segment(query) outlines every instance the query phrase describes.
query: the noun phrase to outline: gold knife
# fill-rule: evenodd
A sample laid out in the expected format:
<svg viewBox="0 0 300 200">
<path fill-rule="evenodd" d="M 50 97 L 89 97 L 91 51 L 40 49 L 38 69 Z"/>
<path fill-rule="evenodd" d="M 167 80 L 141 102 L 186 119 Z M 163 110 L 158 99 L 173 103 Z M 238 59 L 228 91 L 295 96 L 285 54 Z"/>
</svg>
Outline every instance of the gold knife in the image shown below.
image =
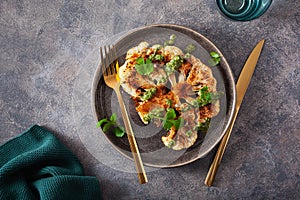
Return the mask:
<svg viewBox="0 0 300 200">
<path fill-rule="evenodd" d="M 234 113 L 233 118 L 228 129 L 227 130 L 221 141 L 213 161 L 208 172 L 205 182 L 206 185 L 210 186 L 212 185 L 218 168 L 221 162 L 226 147 L 233 128 L 234 123 L 238 114 L 241 104 L 247 89 L 256 66 L 258 60 L 262 49 L 264 44 L 264 40 L 261 40 L 256 46 L 251 53 L 246 62 L 241 72 L 236 85 L 237 99 Z"/>
</svg>

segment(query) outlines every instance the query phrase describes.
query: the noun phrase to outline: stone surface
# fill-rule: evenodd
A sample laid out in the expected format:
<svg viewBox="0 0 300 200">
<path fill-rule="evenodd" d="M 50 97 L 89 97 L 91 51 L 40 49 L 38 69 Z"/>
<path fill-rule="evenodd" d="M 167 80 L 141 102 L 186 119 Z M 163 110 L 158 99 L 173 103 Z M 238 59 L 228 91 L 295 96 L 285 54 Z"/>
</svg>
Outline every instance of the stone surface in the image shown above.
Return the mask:
<svg viewBox="0 0 300 200">
<path fill-rule="evenodd" d="M 102 1 L 84 0 L 74 1 L 0 0 L 0 140 L 1 144 L 24 131 L 33 124 L 40 124 L 52 130 L 66 146 L 78 156 L 84 167 L 87 175 L 96 175 L 100 181 L 104 199 L 300 199 L 300 106 L 300 76 L 299 57 L 300 22 L 299 5 L 294 0 L 274 1 L 267 13 L 258 19 L 248 22 L 237 22 L 226 19 L 219 13 L 214 1 L 173 1 L 169 0 L 156 2 L 141 0 L 130 0 Z M 168 23 L 182 25 L 200 32 L 217 45 L 227 59 L 236 80 L 247 57 L 254 46 L 261 38 L 265 38 L 266 42 L 251 83 L 246 95 L 213 187 L 207 187 L 203 183 L 215 150 L 202 159 L 183 167 L 156 170 L 148 173 L 149 183 L 140 186 L 135 174 L 116 171 L 98 161 L 84 146 L 79 135 L 73 108 L 73 95 L 78 89 L 81 65 L 92 51 L 112 36 L 135 28 L 154 23 Z M 91 88 L 82 88 L 82 94 L 88 93 Z M 84 109 L 77 108 L 84 114 Z"/>
</svg>

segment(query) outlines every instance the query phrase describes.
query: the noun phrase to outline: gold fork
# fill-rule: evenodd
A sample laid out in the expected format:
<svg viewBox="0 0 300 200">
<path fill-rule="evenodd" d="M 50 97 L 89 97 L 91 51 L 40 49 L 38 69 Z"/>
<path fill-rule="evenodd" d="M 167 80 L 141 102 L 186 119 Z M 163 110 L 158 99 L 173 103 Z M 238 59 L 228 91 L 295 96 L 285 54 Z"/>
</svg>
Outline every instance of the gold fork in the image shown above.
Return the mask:
<svg viewBox="0 0 300 200">
<path fill-rule="evenodd" d="M 130 146 L 130 147 L 135 164 L 139 180 L 141 184 L 147 183 L 148 181 L 144 168 L 142 161 L 136 141 L 133 132 L 130 122 L 122 96 L 120 92 L 120 79 L 118 73 L 119 66 L 118 61 L 116 55 L 116 50 L 114 46 L 104 46 L 102 49 L 100 46 L 101 66 L 103 75 L 106 85 L 114 90 L 117 96 L 121 110 L 122 115 L 124 122 L 125 128 Z"/>
</svg>

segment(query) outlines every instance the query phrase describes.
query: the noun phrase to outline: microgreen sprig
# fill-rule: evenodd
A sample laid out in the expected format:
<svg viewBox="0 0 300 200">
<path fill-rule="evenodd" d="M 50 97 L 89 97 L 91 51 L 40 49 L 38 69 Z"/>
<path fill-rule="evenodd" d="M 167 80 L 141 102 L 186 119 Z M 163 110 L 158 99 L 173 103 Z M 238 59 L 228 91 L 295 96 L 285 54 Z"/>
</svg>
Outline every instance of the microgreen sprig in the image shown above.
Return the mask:
<svg viewBox="0 0 300 200">
<path fill-rule="evenodd" d="M 103 132 L 105 132 L 105 133 L 110 129 L 112 129 L 112 131 L 115 135 L 117 137 L 123 137 L 125 133 L 125 129 L 121 126 L 117 124 L 117 117 L 116 113 L 113 113 L 109 119 L 104 118 L 99 121 L 96 126 L 98 127 L 102 127 Z"/>
<path fill-rule="evenodd" d="M 176 130 L 177 130 L 183 126 L 184 122 L 184 121 L 181 117 L 177 117 L 175 110 L 172 108 L 168 108 L 166 112 L 165 111 L 163 108 L 156 108 L 158 109 L 154 109 L 148 113 L 148 114 L 144 119 L 148 121 L 149 121 L 152 119 L 157 119 L 162 120 L 162 124 L 164 129 L 166 130 L 170 130 L 172 126 L 174 126 Z M 162 117 L 163 112 L 165 112 L 165 113 L 164 117 Z"/>
<path fill-rule="evenodd" d="M 177 35 L 174 34 L 170 35 L 170 37 L 168 41 L 164 42 L 164 46 L 173 45 L 175 42 L 176 36 Z"/>
<path fill-rule="evenodd" d="M 205 86 L 198 91 L 198 96 L 192 103 L 193 106 L 196 107 L 201 107 L 214 102 L 215 101 L 221 98 L 224 93 L 220 92 L 210 92 L 208 86 Z"/>
<path fill-rule="evenodd" d="M 194 44 L 190 44 L 186 46 L 185 51 L 187 53 L 191 53 L 195 51 L 196 50 L 196 46 Z"/>
<path fill-rule="evenodd" d="M 221 60 L 221 59 L 220 55 L 216 52 L 210 52 L 211 59 L 208 61 L 211 66 L 215 66 L 219 64 Z"/>
</svg>

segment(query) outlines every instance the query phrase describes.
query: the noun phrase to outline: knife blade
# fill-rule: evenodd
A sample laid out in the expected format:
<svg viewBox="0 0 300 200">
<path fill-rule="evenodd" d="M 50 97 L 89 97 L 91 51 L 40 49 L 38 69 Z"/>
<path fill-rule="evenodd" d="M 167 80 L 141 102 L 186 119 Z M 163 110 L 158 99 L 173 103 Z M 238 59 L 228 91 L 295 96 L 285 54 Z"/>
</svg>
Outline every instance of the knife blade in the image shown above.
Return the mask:
<svg viewBox="0 0 300 200">
<path fill-rule="evenodd" d="M 223 156 L 229 139 L 237 116 L 244 97 L 250 82 L 253 74 L 260 55 L 264 44 L 264 39 L 257 44 L 249 56 L 239 76 L 236 86 L 236 93 L 237 97 L 235 109 L 233 117 L 228 128 L 221 141 L 213 161 L 208 172 L 205 182 L 206 185 L 210 186 L 212 185 L 216 175 L 217 171 L 218 168 L 221 162 Z"/>
</svg>

